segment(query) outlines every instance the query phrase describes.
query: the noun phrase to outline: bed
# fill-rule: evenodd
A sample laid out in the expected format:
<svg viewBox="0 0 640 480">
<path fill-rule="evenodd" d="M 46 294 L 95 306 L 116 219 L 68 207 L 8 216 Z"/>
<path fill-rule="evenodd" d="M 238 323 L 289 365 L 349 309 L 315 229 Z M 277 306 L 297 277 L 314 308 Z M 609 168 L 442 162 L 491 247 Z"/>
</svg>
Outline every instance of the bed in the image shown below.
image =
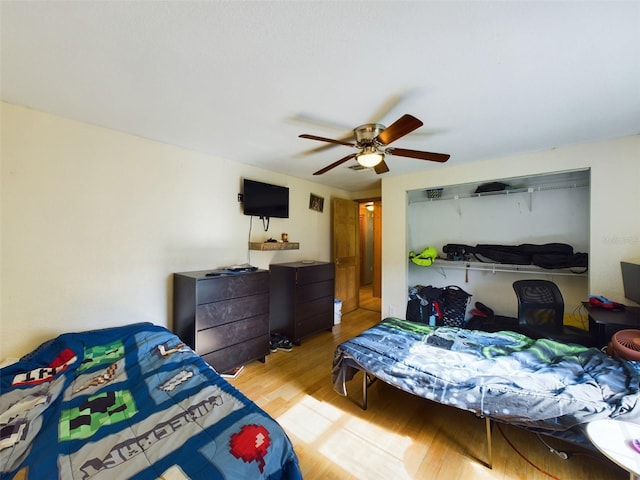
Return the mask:
<svg viewBox="0 0 640 480">
<path fill-rule="evenodd" d="M 0 479 L 109 479 L 120 478 L 143 479 L 221 479 L 260 478 L 293 480 L 302 478 L 297 457 L 286 434 L 279 424 L 217 373 L 167 329 L 148 322 L 80 333 L 68 333 L 46 342 L 33 352 L 1 369 L 0 400 Z"/>
<path fill-rule="evenodd" d="M 492 333 L 447 326 L 435 327 L 395 318 L 388 318 L 353 338 L 337 346 L 334 354 L 332 376 L 334 389 L 342 395 L 348 395 L 347 384 L 358 371 L 363 371 L 362 407 L 367 409 L 367 390 L 376 378 L 400 389 L 436 402 L 472 412 L 486 419 L 489 460 L 491 466 L 491 420 L 507 423 L 592 448 L 583 431 L 587 423 L 596 419 L 613 418 L 640 423 L 639 387 L 640 381 L 640 365 L 636 362 L 617 360 L 596 349 L 544 339 L 534 340 L 518 333 L 505 331 Z"/>
</svg>

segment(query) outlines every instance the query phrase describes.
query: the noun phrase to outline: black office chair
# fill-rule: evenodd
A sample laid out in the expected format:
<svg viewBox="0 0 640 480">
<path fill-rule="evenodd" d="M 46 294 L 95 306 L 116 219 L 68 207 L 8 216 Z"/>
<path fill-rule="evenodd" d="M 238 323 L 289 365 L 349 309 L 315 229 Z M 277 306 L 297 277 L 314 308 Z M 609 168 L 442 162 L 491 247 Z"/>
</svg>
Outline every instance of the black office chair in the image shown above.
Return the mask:
<svg viewBox="0 0 640 480">
<path fill-rule="evenodd" d="M 580 328 L 564 325 L 564 302 L 560 291 L 555 283 L 545 280 L 518 280 L 512 284 L 518 300 L 518 319 L 520 332 L 534 339 L 547 338 L 566 343 L 576 343 L 587 347 L 596 346 L 595 338 L 586 331 Z"/>
</svg>

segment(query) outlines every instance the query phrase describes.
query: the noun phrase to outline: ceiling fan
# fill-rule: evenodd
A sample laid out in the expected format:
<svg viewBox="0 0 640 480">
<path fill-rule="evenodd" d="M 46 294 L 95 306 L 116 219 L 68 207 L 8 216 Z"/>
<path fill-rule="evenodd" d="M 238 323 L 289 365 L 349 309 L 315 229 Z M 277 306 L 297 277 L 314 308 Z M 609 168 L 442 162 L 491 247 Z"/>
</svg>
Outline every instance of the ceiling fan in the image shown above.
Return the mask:
<svg viewBox="0 0 640 480">
<path fill-rule="evenodd" d="M 320 175 L 332 169 L 353 158 L 364 167 L 373 168 L 378 175 L 390 171 L 384 159 L 386 155 L 393 155 L 437 162 L 445 162 L 450 158 L 449 154 L 436 153 L 389 147 L 384 147 L 422 126 L 423 122 L 411 115 L 405 114 L 388 127 L 377 123 L 370 123 L 359 126 L 354 129 L 355 143 L 306 134 L 299 135 L 300 138 L 315 140 L 329 143 L 354 147 L 361 151 L 348 155 L 314 173 L 314 175 Z"/>
</svg>

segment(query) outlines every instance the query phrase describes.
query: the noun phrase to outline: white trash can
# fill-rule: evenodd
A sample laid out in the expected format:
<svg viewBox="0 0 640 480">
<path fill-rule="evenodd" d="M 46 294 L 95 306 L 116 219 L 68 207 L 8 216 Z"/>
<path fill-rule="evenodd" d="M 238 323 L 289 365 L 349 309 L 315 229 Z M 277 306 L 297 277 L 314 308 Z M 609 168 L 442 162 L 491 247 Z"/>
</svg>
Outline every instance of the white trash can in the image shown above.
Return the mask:
<svg viewBox="0 0 640 480">
<path fill-rule="evenodd" d="M 334 325 L 340 324 L 341 322 L 341 313 L 342 301 L 339 299 L 334 299 Z"/>
</svg>

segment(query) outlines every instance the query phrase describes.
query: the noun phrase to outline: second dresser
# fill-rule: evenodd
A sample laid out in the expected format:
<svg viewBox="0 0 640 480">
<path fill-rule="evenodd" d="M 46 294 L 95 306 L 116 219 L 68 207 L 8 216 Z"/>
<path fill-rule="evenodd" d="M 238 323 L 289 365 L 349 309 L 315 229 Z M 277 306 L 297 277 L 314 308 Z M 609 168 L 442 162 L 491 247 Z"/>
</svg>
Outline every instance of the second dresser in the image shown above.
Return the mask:
<svg viewBox="0 0 640 480">
<path fill-rule="evenodd" d="M 284 334 L 295 343 L 299 345 L 302 338 L 323 330 L 331 330 L 333 326 L 334 300 L 334 264 L 329 262 L 312 261 L 304 261 L 275 264 L 270 264 L 270 332 Z"/>
</svg>

